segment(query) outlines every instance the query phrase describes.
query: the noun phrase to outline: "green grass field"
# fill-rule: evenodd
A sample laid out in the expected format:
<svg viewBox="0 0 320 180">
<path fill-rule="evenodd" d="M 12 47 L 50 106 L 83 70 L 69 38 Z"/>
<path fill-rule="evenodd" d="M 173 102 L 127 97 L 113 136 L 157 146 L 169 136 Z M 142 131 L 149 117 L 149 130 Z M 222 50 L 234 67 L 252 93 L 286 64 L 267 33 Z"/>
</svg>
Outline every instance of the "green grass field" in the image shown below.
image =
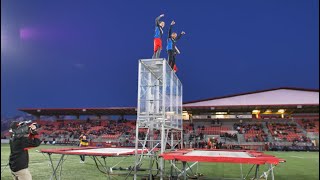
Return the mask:
<svg viewBox="0 0 320 180">
<path fill-rule="evenodd" d="M 284 159 L 288 162 L 278 165 L 275 169 L 275 180 L 315 180 L 319 179 L 319 152 L 266 152 L 267 154 L 271 154 Z M 67 158 L 63 165 L 62 179 L 69 180 L 94 180 L 107 179 L 105 175 L 98 171 L 92 158 L 86 157 L 86 162 L 81 165 L 79 156 L 67 156 Z M 37 152 L 36 150 L 48 148 L 56 148 L 67 147 L 63 146 L 41 145 L 40 147 L 29 150 L 30 159 L 29 168 L 34 180 L 45 180 L 50 179 L 52 170 L 50 165 L 48 156 Z M 210 163 L 200 163 L 198 167 L 198 172 L 204 175 L 204 177 L 223 177 L 227 178 L 240 177 L 240 164 Z M 10 173 L 10 169 L 5 167 L 8 161 L 10 150 L 9 144 L 1 144 L 1 170 L 4 170 L 1 175 L 1 179 L 5 180 L 8 179 L 12 179 Z M 128 157 L 124 163 L 120 164 L 121 167 L 133 166 L 134 157 Z M 111 162 L 111 164 L 119 162 L 121 158 L 107 158 L 107 162 Z M 55 165 L 60 155 L 52 155 Z M 243 165 L 244 173 L 252 166 L 248 165 Z M 124 179 L 122 176 L 112 176 L 116 179 Z M 131 176 L 127 179 L 133 179 Z M 166 169 L 170 166 L 166 165 Z M 264 166 L 261 170 L 265 170 Z"/>
</svg>

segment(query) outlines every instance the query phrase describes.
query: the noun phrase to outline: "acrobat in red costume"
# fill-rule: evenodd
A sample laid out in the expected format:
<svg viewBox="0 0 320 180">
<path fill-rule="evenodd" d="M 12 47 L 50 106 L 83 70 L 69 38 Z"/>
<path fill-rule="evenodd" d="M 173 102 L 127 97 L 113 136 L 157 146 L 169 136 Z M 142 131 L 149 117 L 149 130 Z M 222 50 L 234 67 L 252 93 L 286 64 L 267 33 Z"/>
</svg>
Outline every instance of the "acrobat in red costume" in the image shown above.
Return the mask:
<svg viewBox="0 0 320 180">
<path fill-rule="evenodd" d="M 152 58 L 155 59 L 160 57 L 160 55 L 162 48 L 162 40 L 161 40 L 163 33 L 163 29 L 165 25 L 164 21 L 160 21 L 160 18 L 164 16 L 164 14 L 162 14 L 156 18 L 155 21 L 155 27 L 154 44 L 154 52 Z"/>
</svg>

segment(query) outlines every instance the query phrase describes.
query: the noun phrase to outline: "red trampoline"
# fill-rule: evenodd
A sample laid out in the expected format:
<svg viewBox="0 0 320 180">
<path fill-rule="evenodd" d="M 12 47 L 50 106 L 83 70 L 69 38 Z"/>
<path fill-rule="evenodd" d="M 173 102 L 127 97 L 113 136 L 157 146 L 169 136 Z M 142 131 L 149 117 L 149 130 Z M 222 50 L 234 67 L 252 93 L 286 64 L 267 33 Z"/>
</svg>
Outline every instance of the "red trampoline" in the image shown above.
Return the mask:
<svg viewBox="0 0 320 180">
<path fill-rule="evenodd" d="M 135 149 L 133 148 L 104 148 L 88 147 L 84 147 L 80 148 L 69 148 L 49 149 L 45 149 L 39 150 L 43 153 L 59 154 L 70 155 L 78 155 L 97 156 L 104 156 L 108 157 L 115 156 L 121 156 L 134 155 L 135 153 Z M 138 153 L 141 153 L 142 151 L 143 150 L 138 150 Z M 147 150 L 144 150 L 144 152 L 147 152 Z"/>
<path fill-rule="evenodd" d="M 50 162 L 53 172 L 50 179 L 60 179 L 61 177 L 62 169 L 62 165 L 65 160 L 66 160 L 65 156 L 72 155 L 83 155 L 91 157 L 94 161 L 99 171 L 103 173 L 108 175 L 108 176 L 110 180 L 110 175 L 114 175 L 112 173 L 113 170 L 120 170 L 131 171 L 134 169 L 130 167 L 126 168 L 116 167 L 128 157 L 135 155 L 135 149 L 133 148 L 107 148 L 85 147 L 78 147 L 76 148 L 69 148 L 47 149 L 41 149 L 40 152 L 48 154 Z M 115 165 L 108 165 L 106 159 L 108 157 L 123 157 L 120 161 L 120 158 Z M 56 166 L 53 165 L 52 157 L 50 156 L 53 154 L 57 154 L 61 155 L 61 156 Z M 148 148 L 143 150 L 139 149 L 138 152 L 139 154 L 148 152 Z M 97 157 L 101 157 L 103 159 L 103 163 L 99 158 Z M 60 171 L 60 175 L 58 177 L 57 174 L 58 171 Z M 127 173 L 123 173 L 123 175 L 129 174 Z M 120 175 L 120 172 L 119 174 L 116 175 Z"/>
<path fill-rule="evenodd" d="M 184 179 L 187 179 L 187 171 L 192 169 L 191 168 L 199 162 L 224 163 L 249 164 L 253 165 L 249 172 L 244 177 L 242 171 L 242 165 L 241 168 L 241 179 L 246 179 L 254 167 L 256 167 L 254 178 L 256 179 L 259 178 L 258 174 L 260 165 L 269 165 L 268 171 L 263 173 L 260 178 L 268 179 L 268 175 L 271 174 L 271 179 L 274 180 L 274 175 L 273 168 L 280 163 L 285 162 L 285 160 L 278 158 L 274 156 L 265 154 L 261 152 L 249 150 L 250 151 L 240 150 L 201 150 L 188 149 L 184 150 L 179 150 L 171 152 L 160 154 L 165 160 L 169 160 L 171 165 L 171 172 L 174 169 L 178 170 L 181 173 L 176 175 L 177 177 L 184 176 Z M 183 166 L 182 170 L 176 167 L 176 162 L 178 161 L 182 162 Z M 190 167 L 187 162 L 194 162 Z M 174 176 L 172 172 L 170 176 Z"/>
</svg>

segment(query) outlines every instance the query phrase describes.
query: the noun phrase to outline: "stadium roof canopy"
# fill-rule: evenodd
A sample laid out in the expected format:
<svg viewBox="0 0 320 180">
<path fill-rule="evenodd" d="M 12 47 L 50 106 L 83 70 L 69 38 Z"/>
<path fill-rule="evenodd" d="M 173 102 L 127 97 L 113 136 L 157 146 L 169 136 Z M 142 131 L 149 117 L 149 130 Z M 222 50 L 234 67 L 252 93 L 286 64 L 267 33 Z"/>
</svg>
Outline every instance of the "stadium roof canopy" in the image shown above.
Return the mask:
<svg viewBox="0 0 320 180">
<path fill-rule="evenodd" d="M 108 108 L 21 108 L 18 110 L 37 116 L 48 116 L 67 115 L 76 115 L 74 116 L 81 115 L 108 115 L 136 115 L 136 108 L 134 107 L 110 107 Z"/>
<path fill-rule="evenodd" d="M 293 113 L 319 113 L 319 89 L 311 89 L 293 88 L 283 87 L 281 88 L 271 89 L 244 93 L 212 98 L 186 102 L 183 105 L 183 109 L 192 113 L 213 112 L 221 111 L 236 112 L 250 112 L 256 109 L 264 110 L 271 109 L 286 109 Z M 18 110 L 37 116 L 43 115 L 44 116 L 73 115 L 102 115 L 136 115 L 136 107 L 109 107 L 105 108 L 22 108 Z"/>
<path fill-rule="evenodd" d="M 255 109 L 281 109 L 279 108 L 291 109 L 293 113 L 315 112 L 319 112 L 319 89 L 311 89 L 293 88 L 284 87 L 280 88 L 270 89 L 264 90 L 232 95 L 212 98 L 186 102 L 183 104 L 184 110 L 196 112 L 195 111 L 203 112 L 208 110 L 215 111 L 223 110 L 245 112 L 249 112 Z"/>
</svg>

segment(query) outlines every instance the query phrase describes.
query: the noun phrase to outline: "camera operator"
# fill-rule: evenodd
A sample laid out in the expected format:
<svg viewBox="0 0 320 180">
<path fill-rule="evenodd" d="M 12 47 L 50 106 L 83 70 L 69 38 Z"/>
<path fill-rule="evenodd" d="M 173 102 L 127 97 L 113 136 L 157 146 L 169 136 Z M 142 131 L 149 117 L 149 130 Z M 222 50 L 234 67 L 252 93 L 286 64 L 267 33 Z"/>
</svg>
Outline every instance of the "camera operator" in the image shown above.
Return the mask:
<svg viewBox="0 0 320 180">
<path fill-rule="evenodd" d="M 16 122 L 12 122 L 10 126 L 11 127 L 12 137 L 10 140 L 10 151 L 9 164 L 12 174 L 13 179 L 16 180 L 32 180 L 32 177 L 28 169 L 29 159 L 28 149 L 32 147 L 36 147 L 40 145 L 41 141 L 38 136 L 36 131 L 38 127 L 34 123 L 29 126 L 26 124 Z M 25 128 L 26 130 L 23 129 Z"/>
</svg>

